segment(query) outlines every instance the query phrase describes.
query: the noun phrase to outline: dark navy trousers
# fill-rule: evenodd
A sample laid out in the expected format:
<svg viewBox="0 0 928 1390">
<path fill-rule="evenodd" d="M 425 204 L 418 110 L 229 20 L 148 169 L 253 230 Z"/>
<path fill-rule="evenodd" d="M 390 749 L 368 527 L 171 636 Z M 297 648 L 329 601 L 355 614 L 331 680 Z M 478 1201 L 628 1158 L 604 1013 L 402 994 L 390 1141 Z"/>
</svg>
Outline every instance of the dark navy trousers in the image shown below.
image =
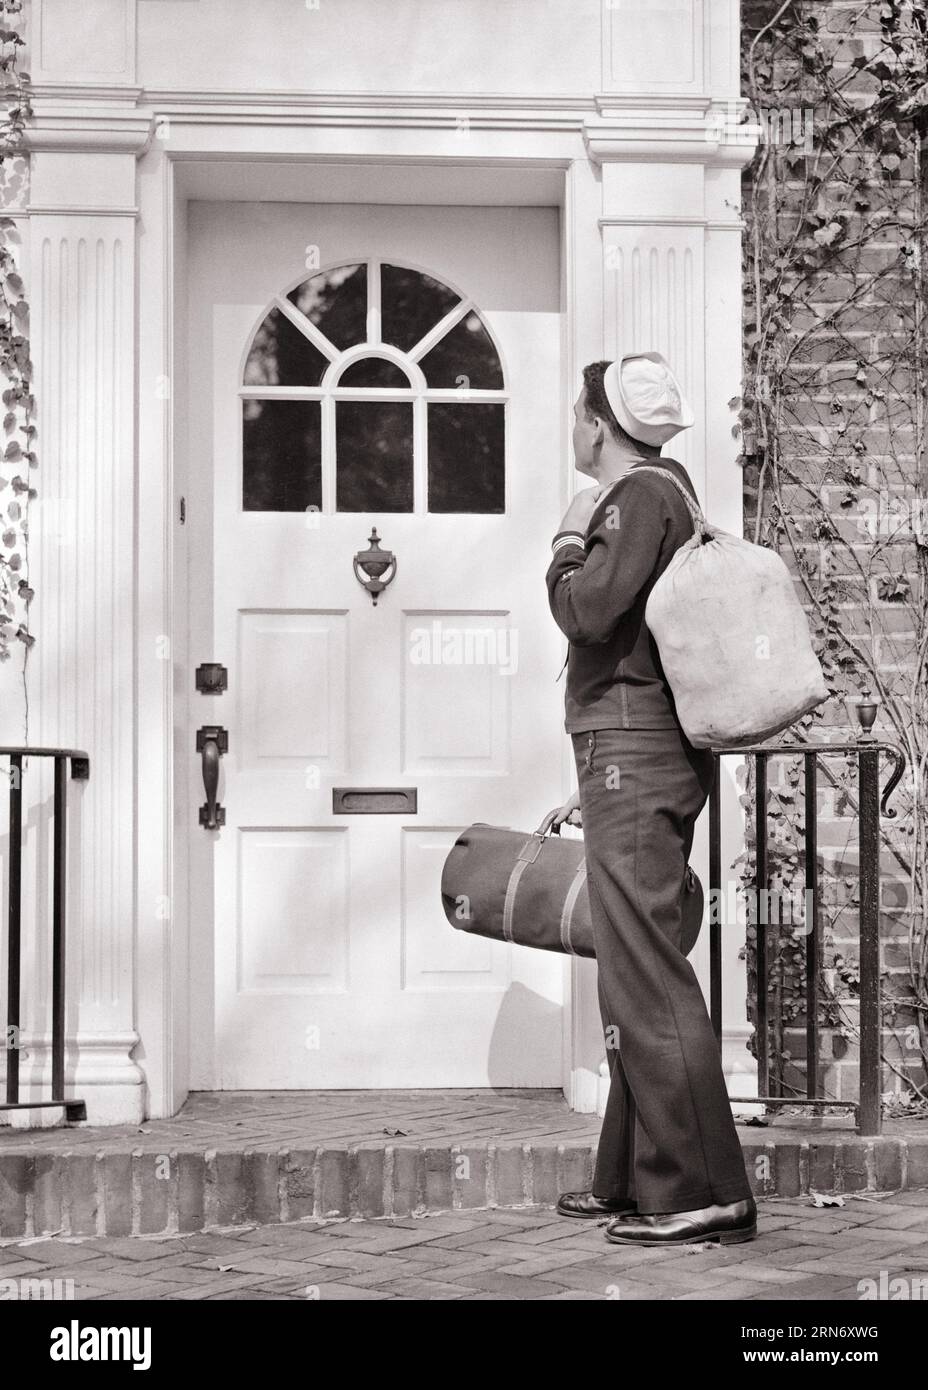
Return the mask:
<svg viewBox="0 0 928 1390">
<path fill-rule="evenodd" d="M 611 1082 L 598 1148 L 592 1191 L 602 1198 L 634 1198 L 642 1213 L 685 1211 L 751 1196 L 741 1147 L 728 1099 L 718 1046 L 696 974 L 680 948 L 682 923 L 681 889 L 697 817 L 708 799 L 712 774 L 712 753 L 692 748 L 679 726 L 667 729 L 639 730 L 612 729 L 573 734 L 598 972 L 600 1004 Z"/>
</svg>

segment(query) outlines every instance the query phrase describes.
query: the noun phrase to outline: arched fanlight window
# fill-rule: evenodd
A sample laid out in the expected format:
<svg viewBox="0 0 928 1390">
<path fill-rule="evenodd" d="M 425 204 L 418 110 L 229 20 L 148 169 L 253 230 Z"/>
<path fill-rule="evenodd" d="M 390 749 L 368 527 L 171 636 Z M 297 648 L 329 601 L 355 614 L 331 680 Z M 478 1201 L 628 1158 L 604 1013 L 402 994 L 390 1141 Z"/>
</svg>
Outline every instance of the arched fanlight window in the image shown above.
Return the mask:
<svg viewBox="0 0 928 1390">
<path fill-rule="evenodd" d="M 253 511 L 502 513 L 505 508 L 505 385 L 498 352 L 474 304 L 440 281 L 417 270 L 373 259 L 320 271 L 275 300 L 253 335 L 243 374 L 243 509 Z"/>
</svg>

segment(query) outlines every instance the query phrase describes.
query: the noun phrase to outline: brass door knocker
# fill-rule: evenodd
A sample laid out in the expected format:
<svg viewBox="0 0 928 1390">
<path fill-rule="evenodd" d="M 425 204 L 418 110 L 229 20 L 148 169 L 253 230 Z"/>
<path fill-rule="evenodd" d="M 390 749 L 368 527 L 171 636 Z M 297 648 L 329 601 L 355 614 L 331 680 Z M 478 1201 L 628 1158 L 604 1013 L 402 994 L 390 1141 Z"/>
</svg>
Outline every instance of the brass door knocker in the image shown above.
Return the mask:
<svg viewBox="0 0 928 1390">
<path fill-rule="evenodd" d="M 356 553 L 353 559 L 353 565 L 356 576 L 371 597 L 375 607 L 380 594 L 395 578 L 397 567 L 396 557 L 391 551 L 381 549 L 377 530 L 373 527 L 369 540 L 369 549 Z M 362 571 L 368 578 L 362 577 Z M 389 569 L 390 573 L 384 577 Z"/>
</svg>

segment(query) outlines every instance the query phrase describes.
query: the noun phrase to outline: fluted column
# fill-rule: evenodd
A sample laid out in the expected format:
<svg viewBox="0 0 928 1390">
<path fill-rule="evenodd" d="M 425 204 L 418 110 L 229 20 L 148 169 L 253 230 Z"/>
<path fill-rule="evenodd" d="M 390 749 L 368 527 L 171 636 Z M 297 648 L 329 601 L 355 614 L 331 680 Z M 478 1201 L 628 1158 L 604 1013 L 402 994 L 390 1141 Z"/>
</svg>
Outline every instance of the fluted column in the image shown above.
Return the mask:
<svg viewBox="0 0 928 1390">
<path fill-rule="evenodd" d="M 138 1041 L 134 992 L 134 712 L 135 352 L 136 158 L 149 136 L 147 117 L 120 119 L 63 137 L 40 122 L 33 143 L 28 282 L 40 461 L 31 515 L 30 568 L 36 594 L 31 613 L 36 642 L 27 667 L 30 744 L 86 748 L 92 769 L 88 783 L 70 782 L 66 1072 L 68 1092 L 86 1099 L 90 1123 L 132 1123 L 144 1115 L 143 1072 L 131 1056 Z M 21 1069 L 27 1098 L 38 1097 L 49 1076 L 47 948 L 40 943 L 48 924 L 50 780 L 34 759 L 28 772 L 30 905 L 37 932 L 24 982 L 24 1018 L 36 1021 L 24 1038 L 28 1056 Z"/>
</svg>

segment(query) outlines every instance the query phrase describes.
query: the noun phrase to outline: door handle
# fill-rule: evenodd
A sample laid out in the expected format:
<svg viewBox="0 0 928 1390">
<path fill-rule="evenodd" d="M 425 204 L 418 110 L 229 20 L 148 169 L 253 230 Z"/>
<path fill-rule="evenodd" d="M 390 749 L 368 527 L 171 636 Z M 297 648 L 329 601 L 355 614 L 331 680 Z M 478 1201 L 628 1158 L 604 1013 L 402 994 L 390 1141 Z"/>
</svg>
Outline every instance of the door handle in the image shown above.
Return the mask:
<svg viewBox="0 0 928 1390">
<path fill-rule="evenodd" d="M 225 824 L 225 810 L 216 800 L 218 786 L 220 757 L 228 751 L 228 734 L 226 729 L 221 726 L 204 726 L 197 730 L 196 741 L 196 749 L 201 755 L 201 764 L 206 803 L 199 808 L 199 824 L 212 831 Z"/>
</svg>

